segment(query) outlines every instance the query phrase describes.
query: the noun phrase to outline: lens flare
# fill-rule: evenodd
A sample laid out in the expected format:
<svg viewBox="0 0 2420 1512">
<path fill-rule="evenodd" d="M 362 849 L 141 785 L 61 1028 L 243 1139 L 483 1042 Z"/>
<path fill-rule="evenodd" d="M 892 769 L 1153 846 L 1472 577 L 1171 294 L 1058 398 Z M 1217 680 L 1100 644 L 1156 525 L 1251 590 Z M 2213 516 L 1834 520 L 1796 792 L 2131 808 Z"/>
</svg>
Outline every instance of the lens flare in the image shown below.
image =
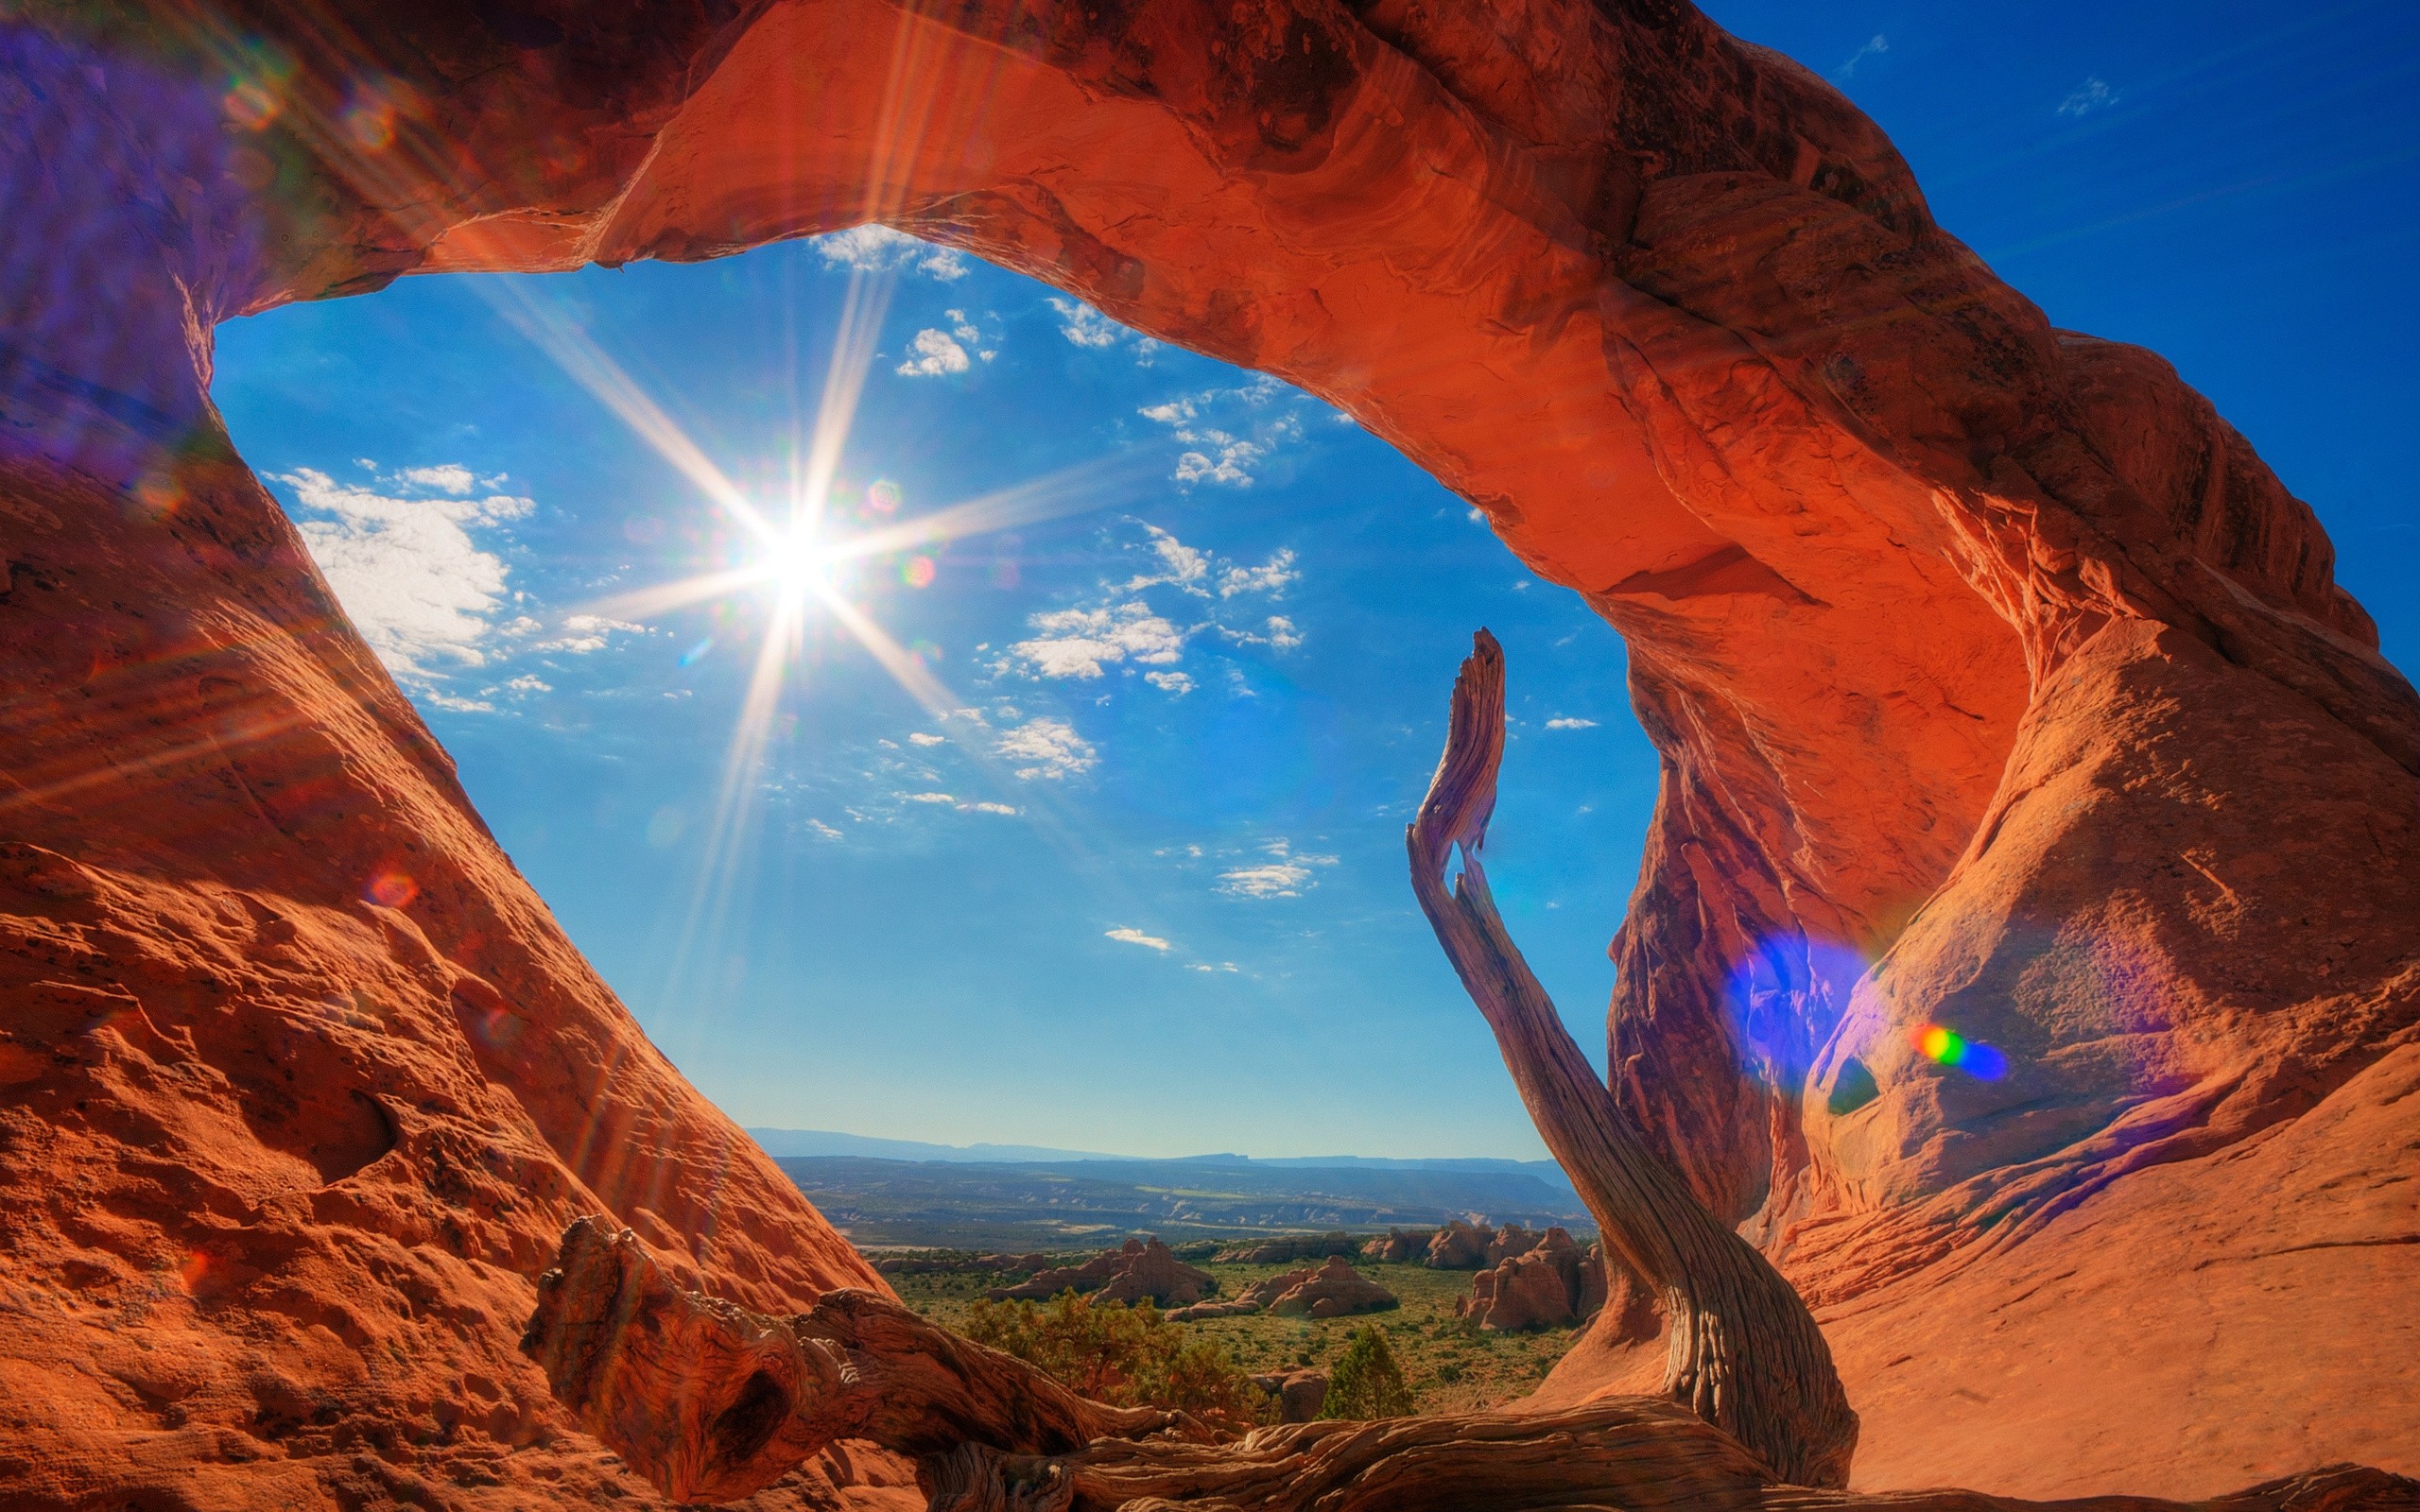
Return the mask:
<svg viewBox="0 0 2420 1512">
<path fill-rule="evenodd" d="M 908 558 L 900 570 L 902 581 L 909 588 L 923 589 L 931 585 L 937 575 L 936 565 L 930 557 L 919 554 Z"/>
<path fill-rule="evenodd" d="M 1994 1045 L 1972 1040 L 1940 1024 L 1925 1024 L 1912 1031 L 1911 1040 L 1918 1054 L 1940 1065 L 1955 1068 L 1979 1080 L 1994 1081 L 2005 1074 L 2006 1058 Z"/>
<path fill-rule="evenodd" d="M 415 880 L 402 870 L 389 868 L 372 877 L 365 890 L 365 900 L 378 905 L 392 909 L 404 909 L 416 899 L 420 889 Z"/>
</svg>

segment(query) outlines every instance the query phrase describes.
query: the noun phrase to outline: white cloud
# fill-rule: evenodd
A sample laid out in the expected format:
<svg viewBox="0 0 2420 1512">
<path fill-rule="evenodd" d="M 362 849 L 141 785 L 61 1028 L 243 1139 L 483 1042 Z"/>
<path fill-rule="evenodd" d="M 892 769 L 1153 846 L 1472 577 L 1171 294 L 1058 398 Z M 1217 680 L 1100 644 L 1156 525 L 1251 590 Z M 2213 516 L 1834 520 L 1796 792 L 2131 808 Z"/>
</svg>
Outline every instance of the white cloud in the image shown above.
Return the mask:
<svg viewBox="0 0 2420 1512">
<path fill-rule="evenodd" d="M 2115 105 L 2121 98 L 2099 77 L 2090 77 L 2080 86 L 2068 94 L 2057 108 L 2056 113 L 2066 116 L 2080 117 Z"/>
<path fill-rule="evenodd" d="M 1186 673 L 1153 671 L 1144 675 L 1147 681 L 1172 695 L 1181 696 L 1192 691 L 1195 685 L 1193 680 Z"/>
<path fill-rule="evenodd" d="M 808 829 L 821 838 L 827 840 L 839 840 L 843 835 L 839 830 L 818 819 L 810 818 L 806 821 Z"/>
<path fill-rule="evenodd" d="M 1139 600 L 1112 607 L 1051 611 L 1032 616 L 1028 624 L 1042 635 L 1009 646 L 1010 652 L 1030 663 L 1037 674 L 1045 678 L 1087 679 L 1100 678 L 1102 663 L 1130 660 L 1148 664 L 1169 664 L 1181 660 L 1184 634 Z"/>
<path fill-rule="evenodd" d="M 458 696 L 433 688 L 424 688 L 418 696 L 437 708 L 458 713 L 494 713 L 494 705 L 482 699 Z"/>
<path fill-rule="evenodd" d="M 956 806 L 957 800 L 953 795 L 942 792 L 922 792 L 913 794 L 902 793 L 894 795 L 905 801 L 923 804 L 936 804 Z"/>
<path fill-rule="evenodd" d="M 1241 593 L 1263 592 L 1282 594 L 1283 590 L 1301 576 L 1294 569 L 1295 554 L 1291 549 L 1281 549 L 1261 567 L 1228 567 L 1219 577 L 1219 593 L 1222 597 L 1232 597 Z"/>
<path fill-rule="evenodd" d="M 909 733 L 908 739 L 911 744 L 921 747 L 933 747 L 945 743 L 945 737 L 939 735 L 919 731 Z"/>
<path fill-rule="evenodd" d="M 472 533 L 489 531 L 529 514 L 535 505 L 528 498 L 496 495 L 481 499 L 404 500 L 337 483 L 319 470 L 302 468 L 279 479 L 292 487 L 307 518 L 297 522 L 298 530 L 345 610 L 382 662 L 396 674 L 424 679 L 438 676 L 431 663 L 484 664 L 481 643 L 491 632 L 490 618 L 504 593 L 508 570 L 499 557 L 475 543 Z"/>
<path fill-rule="evenodd" d="M 1311 873 L 1307 868 L 1288 861 L 1236 868 L 1220 873 L 1219 890 L 1230 896 L 1258 899 L 1300 896 L 1301 888 L 1311 881 Z"/>
<path fill-rule="evenodd" d="M 1188 483 L 1205 481 L 1237 488 L 1252 487 L 1253 480 L 1250 469 L 1266 455 L 1266 449 L 1253 442 L 1236 439 L 1222 432 L 1208 432 L 1219 451 L 1216 459 L 1200 450 L 1181 453 L 1172 477 L 1177 481 Z"/>
<path fill-rule="evenodd" d="M 1189 448 L 1179 455 L 1172 477 L 1182 483 L 1209 482 L 1237 488 L 1253 486 L 1253 469 L 1283 442 L 1300 440 L 1305 434 L 1295 406 L 1272 415 L 1271 404 L 1289 391 L 1275 380 L 1264 375 L 1244 386 L 1228 389 L 1209 389 L 1138 409 L 1143 417 L 1169 427 L 1172 438 Z M 1295 396 L 1301 404 L 1317 403 Z"/>
<path fill-rule="evenodd" d="M 532 648 L 541 652 L 583 655 L 605 649 L 613 632 L 645 634 L 644 626 L 594 614 L 580 613 L 567 616 L 562 625 L 563 633 L 556 638 L 536 644 Z"/>
<path fill-rule="evenodd" d="M 1200 972 L 1237 972 L 1240 969 L 1232 962 L 1222 962 L 1218 964 L 1189 963 L 1185 969 Z"/>
<path fill-rule="evenodd" d="M 471 470 L 458 464 L 442 464 L 434 466 L 405 469 L 395 475 L 397 480 L 407 485 L 432 489 L 456 496 L 464 496 L 470 493 L 475 481 Z"/>
<path fill-rule="evenodd" d="M 1566 730 L 1598 728 L 1599 722 L 1592 719 L 1568 716 L 1557 716 L 1547 721 L 1545 728 L 1550 730 Z"/>
<path fill-rule="evenodd" d="M 1030 763 L 1014 772 L 1020 780 L 1058 780 L 1086 772 L 1098 764 L 1098 750 L 1075 732 L 1065 721 L 1040 716 L 1002 734 L 994 748 L 996 753 L 1012 761 Z"/>
<path fill-rule="evenodd" d="M 937 329 L 927 328 L 918 333 L 910 344 L 914 354 L 898 365 L 896 371 L 903 376 L 931 376 L 967 371 L 972 365 L 966 351 L 951 335 Z"/>
<path fill-rule="evenodd" d="M 1149 935 L 1137 929 L 1122 926 L 1104 931 L 1105 937 L 1123 942 L 1142 946 L 1157 952 L 1166 953 L 1171 948 L 1169 940 Z"/>
<path fill-rule="evenodd" d="M 1135 592 L 1152 586 L 1167 584 L 1175 586 L 1201 596 L 1207 596 L 1207 589 L 1201 585 L 1210 572 L 1210 557 L 1207 552 L 1185 545 L 1170 533 L 1159 527 L 1145 524 L 1144 528 L 1150 537 L 1151 547 L 1160 559 L 1163 570 L 1159 575 L 1139 575 L 1128 581 L 1125 592 Z"/>
<path fill-rule="evenodd" d="M 1836 76 L 1844 78 L 1851 77 L 1859 63 L 1870 57 L 1886 54 L 1890 48 L 1886 35 L 1877 33 L 1865 43 L 1836 70 Z"/>
<path fill-rule="evenodd" d="M 972 804 L 960 805 L 962 811 L 967 811 L 1011 816 L 1018 816 L 1023 812 L 1021 808 L 1011 805 L 990 801 L 979 801 Z"/>
<path fill-rule="evenodd" d="M 952 323 L 950 334 L 959 341 L 977 345 L 976 356 L 982 362 L 992 362 L 997 355 L 997 347 L 980 347 L 981 335 L 977 324 L 960 309 L 947 309 L 943 314 Z"/>
<path fill-rule="evenodd" d="M 828 267 L 845 267 L 863 274 L 912 270 L 942 282 L 953 282 L 969 272 L 963 255 L 953 249 L 933 246 L 888 227 L 871 224 L 814 238 L 813 245 Z"/>
<path fill-rule="evenodd" d="M 1062 333 L 1072 344 L 1092 349 L 1105 349 L 1115 345 L 1123 335 L 1130 334 L 1128 329 L 1083 302 L 1053 295 L 1047 301 L 1060 316 Z"/>
<path fill-rule="evenodd" d="M 1264 842 L 1260 850 L 1271 859 L 1264 863 L 1236 868 L 1219 873 L 1218 891 L 1232 897 L 1261 899 L 1300 896 L 1302 891 L 1316 885 L 1313 868 L 1337 866 L 1339 858 L 1333 854 L 1296 853 L 1288 839 L 1280 837 Z"/>
<path fill-rule="evenodd" d="M 506 689 L 525 695 L 553 691 L 552 685 L 533 675 L 525 674 L 507 679 L 503 685 Z"/>
</svg>

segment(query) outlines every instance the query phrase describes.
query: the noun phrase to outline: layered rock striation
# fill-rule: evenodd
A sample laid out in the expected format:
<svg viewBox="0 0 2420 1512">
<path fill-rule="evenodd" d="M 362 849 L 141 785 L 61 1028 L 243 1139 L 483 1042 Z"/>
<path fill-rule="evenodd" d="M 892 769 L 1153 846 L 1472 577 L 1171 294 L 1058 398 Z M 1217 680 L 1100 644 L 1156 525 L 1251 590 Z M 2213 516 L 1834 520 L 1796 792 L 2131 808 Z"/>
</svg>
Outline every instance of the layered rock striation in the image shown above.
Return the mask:
<svg viewBox="0 0 2420 1512">
<path fill-rule="evenodd" d="M 212 326 L 285 301 L 364 292 L 400 275 L 699 257 L 876 219 L 1034 273 L 1146 333 L 1278 375 L 1333 402 L 1474 503 L 1526 564 L 1591 602 L 1627 638 L 1633 702 L 1666 764 L 1644 869 L 1615 944 L 1612 1075 L 1625 1110 L 1717 1212 L 1746 1227 L 1819 1303 L 1865 1426 L 1865 1484 L 2200 1495 L 2337 1458 L 2420 1469 L 2410 1171 L 2420 1004 L 2420 705 L 2331 573 L 2325 535 L 2239 435 L 2151 353 L 2056 329 L 1937 224 L 1891 144 L 1824 82 L 1667 0 L 1038 9 L 988 0 L 930 13 L 874 0 L 288 8 L 20 6 L 0 22 L 0 1148 L 11 1305 L 0 1332 L 0 1498 L 221 1505 L 428 1498 L 467 1505 L 584 1500 L 617 1473 L 569 1439 L 510 1341 L 538 1256 L 572 1214 L 609 1211 L 695 1283 L 770 1313 L 876 1277 L 643 1039 L 469 809 L 446 758 L 356 636 L 207 402 Z M 1620 1384 L 1641 1357 L 1606 1311 L 1545 1395 L 1580 1398 Z"/>
</svg>

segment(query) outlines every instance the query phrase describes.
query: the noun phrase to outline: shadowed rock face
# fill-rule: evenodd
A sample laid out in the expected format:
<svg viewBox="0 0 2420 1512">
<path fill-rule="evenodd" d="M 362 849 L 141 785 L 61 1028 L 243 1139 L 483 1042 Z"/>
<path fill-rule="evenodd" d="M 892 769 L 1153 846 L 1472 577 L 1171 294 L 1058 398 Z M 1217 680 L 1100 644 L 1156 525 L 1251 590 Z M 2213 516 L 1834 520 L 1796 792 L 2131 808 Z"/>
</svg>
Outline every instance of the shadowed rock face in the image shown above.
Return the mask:
<svg viewBox="0 0 2420 1512">
<path fill-rule="evenodd" d="M 1890 144 L 1823 82 L 1672 3 L 960 5 L 930 15 L 874 0 L 570 6 L 37 8 L 0 31 L 0 1200 L 17 1303 L 0 1335 L 9 1494 L 177 1497 L 199 1505 L 426 1493 L 465 1504 L 585 1499 L 610 1469 L 572 1444 L 505 1453 L 562 1428 L 511 1345 L 538 1256 L 573 1213 L 610 1211 L 703 1287 L 773 1312 L 873 1277 L 758 1154 L 651 1050 L 470 812 L 445 758 L 354 633 L 206 403 L 211 326 L 234 314 L 374 287 L 402 272 L 700 257 L 876 218 L 1036 274 L 1151 335 L 1277 374 L 1336 403 L 1479 507 L 1524 562 L 1594 604 L 1629 640 L 1634 706 L 1667 763 L 1645 868 L 1615 946 L 1612 1057 L 1623 1104 L 1710 1204 L 1767 1246 L 1822 1307 L 1866 1431 L 1862 1483 L 2197 1494 L 2338 1457 L 2414 1469 L 2413 1032 L 2420 1016 L 2420 707 L 2331 575 L 2325 535 L 2231 428 L 2152 355 L 2055 329 L 1937 226 Z M 1640 1358 L 1608 1313 L 1546 1395 L 1618 1384 Z M 1932 1024 L 1998 1052 L 1994 1080 L 1920 1052 Z"/>
</svg>

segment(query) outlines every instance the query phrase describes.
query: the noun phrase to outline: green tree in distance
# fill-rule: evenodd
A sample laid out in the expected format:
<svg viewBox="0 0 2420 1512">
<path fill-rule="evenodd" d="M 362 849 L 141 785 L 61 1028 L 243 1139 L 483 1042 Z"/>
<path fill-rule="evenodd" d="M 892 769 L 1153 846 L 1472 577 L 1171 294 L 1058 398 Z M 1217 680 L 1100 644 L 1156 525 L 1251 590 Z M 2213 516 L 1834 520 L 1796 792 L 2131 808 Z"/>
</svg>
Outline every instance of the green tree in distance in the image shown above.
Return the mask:
<svg viewBox="0 0 2420 1512">
<path fill-rule="evenodd" d="M 1330 1372 L 1329 1386 L 1320 1416 L 1326 1418 L 1364 1420 L 1409 1416 L 1414 1412 L 1413 1400 L 1383 1329 L 1372 1323 L 1354 1332 L 1345 1349 Z"/>
<path fill-rule="evenodd" d="M 1081 1396 L 1115 1406 L 1152 1406 L 1184 1412 L 1232 1434 L 1248 1431 L 1259 1421 L 1267 1402 L 1245 1372 L 1218 1345 L 1169 1323 L 1151 1305 L 1096 1304 L 1070 1290 L 1044 1306 L 1030 1301 L 972 1303 L 962 1331 L 966 1337 L 1026 1361 Z"/>
</svg>

